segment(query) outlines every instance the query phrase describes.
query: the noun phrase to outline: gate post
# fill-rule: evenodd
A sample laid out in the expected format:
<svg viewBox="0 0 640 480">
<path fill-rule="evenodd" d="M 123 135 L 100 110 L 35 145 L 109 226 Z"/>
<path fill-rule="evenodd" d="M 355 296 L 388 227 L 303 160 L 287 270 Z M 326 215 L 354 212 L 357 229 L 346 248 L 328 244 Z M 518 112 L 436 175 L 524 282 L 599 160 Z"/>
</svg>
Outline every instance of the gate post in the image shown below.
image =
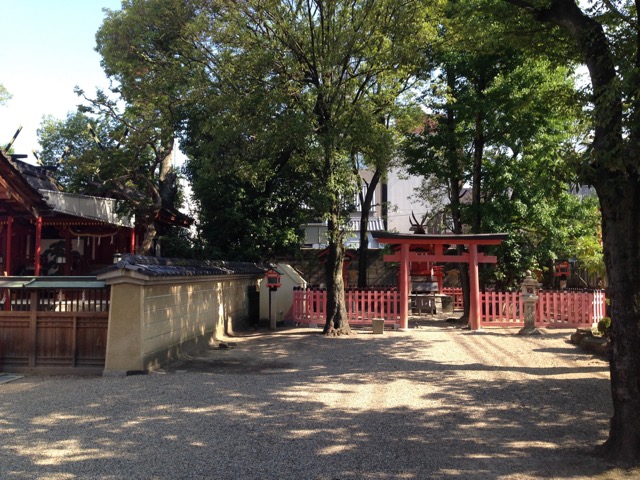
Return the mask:
<svg viewBox="0 0 640 480">
<path fill-rule="evenodd" d="M 469 259 L 470 293 L 470 302 L 471 306 L 469 314 L 469 323 L 470 329 L 476 331 L 481 329 L 481 314 L 482 316 L 481 301 L 479 282 L 478 251 L 477 244 L 471 243 L 469 246 Z"/>
<path fill-rule="evenodd" d="M 409 249 L 410 245 L 404 242 L 401 246 L 401 257 L 399 277 L 400 308 L 400 330 L 404 330 L 408 329 L 408 313 L 409 291 L 408 277 L 409 271 Z"/>
<path fill-rule="evenodd" d="M 36 367 L 36 356 L 38 348 L 37 341 L 37 318 L 38 298 L 38 294 L 37 290 L 31 290 L 29 298 L 29 320 L 30 318 L 29 327 L 29 345 L 30 347 L 28 363 L 29 367 Z M 11 302 L 10 296 L 6 301 Z"/>
</svg>

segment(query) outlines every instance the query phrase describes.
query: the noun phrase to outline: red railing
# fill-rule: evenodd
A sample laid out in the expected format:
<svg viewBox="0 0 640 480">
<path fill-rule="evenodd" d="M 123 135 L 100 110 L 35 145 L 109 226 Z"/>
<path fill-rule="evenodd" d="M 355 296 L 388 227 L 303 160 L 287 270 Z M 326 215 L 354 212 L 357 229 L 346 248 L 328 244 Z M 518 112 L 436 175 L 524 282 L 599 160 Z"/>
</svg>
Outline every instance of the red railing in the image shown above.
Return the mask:
<svg viewBox="0 0 640 480">
<path fill-rule="evenodd" d="M 463 296 L 461 288 L 456 288 L 444 287 L 441 293 L 449 296 L 453 298 L 454 309 L 459 309 L 459 310 L 463 309 Z"/>
<path fill-rule="evenodd" d="M 605 310 L 606 297 L 603 290 L 579 292 L 569 291 L 552 291 L 540 290 L 538 294 L 539 299 L 536 305 L 536 326 L 548 328 L 590 328 L 606 315 Z M 481 326 L 520 326 L 524 324 L 524 311 L 520 292 L 486 292 L 481 294 L 482 305 L 481 309 L 482 315 Z M 462 308 L 462 292 L 460 288 L 449 289 L 445 288 L 442 293 L 454 297 L 454 308 Z"/>
<path fill-rule="evenodd" d="M 374 318 L 383 318 L 386 325 L 399 326 L 399 314 L 400 300 L 398 291 L 394 289 L 377 289 L 373 288 L 361 290 L 350 289 L 345 292 L 345 300 L 349 323 L 353 325 L 364 324 L 371 324 Z M 326 307 L 327 299 L 326 290 L 314 289 L 295 289 L 293 299 L 293 322 L 310 325 L 324 325 L 326 318 Z"/>
<path fill-rule="evenodd" d="M 590 328 L 605 315 L 605 293 L 600 290 L 584 292 L 543 291 L 538 292 L 539 299 L 536 305 L 536 326 L 548 328 Z M 350 325 L 371 324 L 372 318 L 383 318 L 387 325 L 399 326 L 399 292 L 395 289 L 372 289 L 358 290 L 354 289 L 345 291 L 346 306 Z M 520 292 L 481 292 L 482 312 L 481 326 L 489 326 L 502 327 L 515 327 L 524 325 L 524 310 Z M 293 322 L 310 325 L 323 325 L 326 320 L 326 291 L 318 289 L 299 289 L 294 291 L 293 310 Z M 442 293 L 453 298 L 455 309 L 462 309 L 462 290 L 458 288 L 445 288 Z"/>
<path fill-rule="evenodd" d="M 481 326 L 515 326 L 524 325 L 524 314 L 520 292 L 487 292 L 481 294 L 482 305 L 481 310 L 482 313 Z"/>
<path fill-rule="evenodd" d="M 585 327 L 590 328 L 606 315 L 606 300 L 604 291 L 600 290 L 585 292 L 570 292 L 542 291 L 538 292 L 539 300 L 536 306 L 536 324 L 545 327 Z"/>
</svg>

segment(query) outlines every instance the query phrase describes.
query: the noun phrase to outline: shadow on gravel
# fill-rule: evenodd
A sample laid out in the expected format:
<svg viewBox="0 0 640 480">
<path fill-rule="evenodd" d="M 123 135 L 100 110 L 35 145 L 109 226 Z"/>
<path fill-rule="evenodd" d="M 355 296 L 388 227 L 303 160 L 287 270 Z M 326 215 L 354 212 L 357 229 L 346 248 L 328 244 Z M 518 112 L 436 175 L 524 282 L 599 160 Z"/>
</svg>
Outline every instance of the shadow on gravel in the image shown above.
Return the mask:
<svg viewBox="0 0 640 480">
<path fill-rule="evenodd" d="M 317 331 L 281 330 L 275 334 L 261 331 L 244 333 L 230 349 L 206 349 L 166 366 L 165 373 L 121 378 L 55 378 L 29 377 L 0 388 L 0 477 L 5 478 L 106 478 L 317 479 L 475 479 L 540 478 L 545 479 L 626 478 L 634 472 L 611 471 L 591 455 L 592 448 L 605 438 L 611 412 L 608 380 L 602 375 L 607 365 L 485 365 L 477 359 L 496 344 L 494 336 L 468 336 L 461 329 L 433 330 L 427 328 L 410 334 L 390 332 L 377 336 L 364 331 L 352 338 L 326 338 Z M 469 361 L 454 364 L 446 357 L 446 344 L 468 341 Z M 523 341 L 521 349 L 543 348 L 549 339 Z M 383 395 L 401 395 L 405 388 L 414 395 L 409 402 Z M 564 354 L 564 347 L 550 346 L 546 353 Z M 366 394 L 375 400 L 363 406 L 358 399 Z"/>
</svg>

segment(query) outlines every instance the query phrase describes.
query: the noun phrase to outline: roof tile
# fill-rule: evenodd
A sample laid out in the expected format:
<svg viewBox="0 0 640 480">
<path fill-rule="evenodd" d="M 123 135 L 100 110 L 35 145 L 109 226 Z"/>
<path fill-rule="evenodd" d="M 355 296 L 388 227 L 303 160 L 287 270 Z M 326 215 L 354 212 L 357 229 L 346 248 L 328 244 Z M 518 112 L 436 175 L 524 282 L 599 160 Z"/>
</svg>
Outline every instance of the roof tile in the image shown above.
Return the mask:
<svg viewBox="0 0 640 480">
<path fill-rule="evenodd" d="M 146 256 L 125 254 L 119 262 L 104 269 L 103 272 L 110 271 L 117 269 L 124 269 L 136 271 L 147 275 L 156 277 L 165 276 L 192 276 L 225 275 L 241 274 L 250 275 L 262 275 L 268 269 L 257 264 L 248 262 L 238 262 L 203 260 L 182 259 Z"/>
</svg>

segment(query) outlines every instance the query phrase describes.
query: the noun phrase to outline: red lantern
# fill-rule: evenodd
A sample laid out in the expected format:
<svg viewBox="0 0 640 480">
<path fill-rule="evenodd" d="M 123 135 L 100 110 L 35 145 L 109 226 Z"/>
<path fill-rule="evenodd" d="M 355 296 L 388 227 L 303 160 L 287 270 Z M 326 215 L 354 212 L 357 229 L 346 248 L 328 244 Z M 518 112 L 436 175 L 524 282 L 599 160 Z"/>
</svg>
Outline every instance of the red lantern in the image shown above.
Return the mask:
<svg viewBox="0 0 640 480">
<path fill-rule="evenodd" d="M 559 262 L 555 267 L 555 276 L 568 278 L 570 276 L 571 270 L 570 263 L 566 261 L 562 261 L 564 262 Z"/>
<path fill-rule="evenodd" d="M 271 268 L 266 272 L 265 276 L 267 283 L 267 288 L 274 290 L 281 287 L 281 273 L 274 269 L 275 268 Z"/>
</svg>

